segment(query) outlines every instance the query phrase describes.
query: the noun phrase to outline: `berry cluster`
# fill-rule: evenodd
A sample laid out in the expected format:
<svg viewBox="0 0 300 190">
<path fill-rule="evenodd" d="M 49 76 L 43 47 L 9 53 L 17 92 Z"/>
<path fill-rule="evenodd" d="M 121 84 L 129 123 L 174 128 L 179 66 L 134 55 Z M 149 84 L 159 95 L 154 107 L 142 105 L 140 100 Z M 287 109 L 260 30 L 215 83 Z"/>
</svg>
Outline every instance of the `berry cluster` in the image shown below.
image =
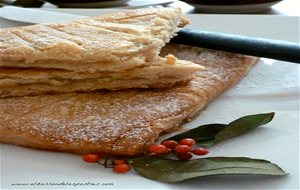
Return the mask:
<svg viewBox="0 0 300 190">
<path fill-rule="evenodd" d="M 186 138 L 182 139 L 178 142 L 174 140 L 170 140 L 162 141 L 161 144 L 156 144 L 149 147 L 150 152 L 149 157 L 155 157 L 160 155 L 164 155 L 172 153 L 172 154 L 176 155 L 179 160 L 189 160 L 195 155 L 199 156 L 208 154 L 209 152 L 208 150 L 204 148 L 195 147 L 193 146 L 197 143 L 194 139 L 190 138 Z"/>
<path fill-rule="evenodd" d="M 171 154 L 171 155 L 175 155 L 179 160 L 190 160 L 193 156 L 194 155 L 205 155 L 210 152 L 207 149 L 203 148 L 195 147 L 196 142 L 194 139 L 190 138 L 184 138 L 178 142 L 174 140 L 167 140 L 163 141 L 159 144 L 152 145 L 149 149 L 150 151 L 149 157 L 153 157 Z M 130 170 L 130 166 L 127 161 L 128 160 L 122 159 L 115 159 L 104 154 L 98 155 L 100 154 L 87 154 L 83 156 L 83 160 L 88 163 L 96 163 L 105 167 L 106 168 L 113 168 L 113 171 L 117 173 L 125 173 L 129 171 Z"/>
<path fill-rule="evenodd" d="M 83 156 L 83 160 L 88 163 L 96 163 L 105 167 L 106 168 L 113 168 L 113 171 L 117 173 L 125 173 L 129 171 L 130 169 L 130 167 L 127 161 L 128 160 L 120 159 L 112 159 L 111 163 L 108 163 L 109 159 L 106 157 L 104 157 L 104 162 L 100 162 L 102 161 L 100 157 L 100 155 L 96 154 L 87 154 Z"/>
</svg>

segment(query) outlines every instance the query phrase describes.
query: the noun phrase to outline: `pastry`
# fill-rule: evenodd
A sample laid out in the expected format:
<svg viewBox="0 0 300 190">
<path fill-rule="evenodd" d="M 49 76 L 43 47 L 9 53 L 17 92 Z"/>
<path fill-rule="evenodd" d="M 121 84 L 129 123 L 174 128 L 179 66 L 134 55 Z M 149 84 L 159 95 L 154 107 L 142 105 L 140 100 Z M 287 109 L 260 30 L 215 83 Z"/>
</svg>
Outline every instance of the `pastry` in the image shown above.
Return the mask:
<svg viewBox="0 0 300 190">
<path fill-rule="evenodd" d="M 113 91 L 107 91 L 83 93 L 71 93 L 50 95 L 5 98 L 0 100 L 0 142 L 38 149 L 67 152 L 79 154 L 92 153 L 105 153 L 116 155 L 136 156 L 144 153 L 148 146 L 153 143 L 164 133 L 176 130 L 180 125 L 198 114 L 212 101 L 225 90 L 231 87 L 245 76 L 258 59 L 253 57 L 204 49 L 171 44 L 162 49 L 162 56 L 173 54 L 180 59 L 191 61 L 204 66 L 206 70 L 195 73 L 195 77 L 189 83 L 166 89 L 144 89 Z"/>
<path fill-rule="evenodd" d="M 176 34 L 177 26 L 184 26 L 189 22 L 182 14 L 179 8 L 155 8 L 153 9 L 144 9 L 130 10 L 103 16 L 93 17 L 61 23 L 43 24 L 15 28 L 1 29 L 0 60 L 0 98 L 15 96 L 19 96 L 86 91 L 92 91 L 102 89 L 115 90 L 131 88 L 163 88 L 186 82 L 192 79 L 195 72 L 204 69 L 198 65 L 191 62 L 176 59 L 173 55 L 169 55 L 164 58 L 159 56 L 160 49 Z"/>
<path fill-rule="evenodd" d="M 176 63 L 165 64 L 166 60 L 162 59 L 160 64 L 143 67 L 139 67 L 127 70 L 123 72 L 108 72 L 86 73 L 80 73 L 58 69 L 24 68 L 0 68 L 0 98 L 15 96 L 33 95 L 37 95 L 53 93 L 81 92 L 94 91 L 100 89 L 116 90 L 132 88 L 162 88 L 171 87 L 177 84 L 181 84 L 189 81 L 193 78 L 193 74 L 197 71 L 202 70 L 205 68 L 187 61 L 176 61 Z"/>
<path fill-rule="evenodd" d="M 156 9 L 145 9 L 129 10 L 124 12 L 108 15 L 88 18 L 76 21 L 72 21 L 60 23 L 44 24 L 13 28 L 1 29 L 0 32 L 1 39 L 0 54 L 0 66 L 5 67 L 27 67 L 48 68 L 63 69 L 78 72 L 119 71 L 134 68 L 138 66 L 147 64 L 150 61 L 156 60 L 161 49 L 170 38 L 174 36 L 177 30 L 177 26 L 182 26 L 189 23 L 178 8 L 158 8 Z"/>
</svg>

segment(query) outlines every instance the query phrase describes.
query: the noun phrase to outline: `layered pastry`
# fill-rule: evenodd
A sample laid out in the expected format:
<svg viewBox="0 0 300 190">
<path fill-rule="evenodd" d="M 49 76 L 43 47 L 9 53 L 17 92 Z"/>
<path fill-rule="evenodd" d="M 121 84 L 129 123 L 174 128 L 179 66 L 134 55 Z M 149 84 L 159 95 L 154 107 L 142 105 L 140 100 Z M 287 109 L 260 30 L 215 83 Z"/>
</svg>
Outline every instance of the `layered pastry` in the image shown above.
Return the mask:
<svg viewBox="0 0 300 190">
<path fill-rule="evenodd" d="M 193 78 L 193 73 L 204 68 L 189 61 L 177 60 L 172 54 L 165 57 L 159 57 L 160 49 L 175 35 L 178 28 L 189 23 L 178 8 L 157 8 L 155 9 L 147 9 L 131 10 L 104 16 L 92 17 L 75 21 L 60 23 L 46 24 L 4 29 L 0 30 L 1 41 L 0 48 L 0 97 L 18 96 L 80 91 L 91 91 L 101 89 L 114 90 L 132 88 L 156 88 L 169 87 L 175 84 L 187 82 Z"/>
</svg>

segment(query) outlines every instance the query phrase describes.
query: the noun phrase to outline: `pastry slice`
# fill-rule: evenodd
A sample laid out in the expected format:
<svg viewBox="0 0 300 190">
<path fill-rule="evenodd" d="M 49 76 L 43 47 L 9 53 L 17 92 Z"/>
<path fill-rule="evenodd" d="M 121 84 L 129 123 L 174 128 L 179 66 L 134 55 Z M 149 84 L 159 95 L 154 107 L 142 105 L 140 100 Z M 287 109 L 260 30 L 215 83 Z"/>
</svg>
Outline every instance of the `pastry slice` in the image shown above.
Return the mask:
<svg viewBox="0 0 300 190">
<path fill-rule="evenodd" d="M 200 66 L 188 61 L 172 60 L 172 56 L 169 55 L 167 59 L 162 58 L 156 61 L 157 63 L 149 66 L 138 67 L 121 72 L 108 72 L 86 73 L 79 73 L 72 71 L 54 69 L 32 68 L 0 68 L 0 98 L 12 96 L 18 96 L 33 95 L 55 93 L 93 91 L 101 89 L 115 90 L 133 88 L 155 88 L 170 87 L 176 84 L 185 83 L 193 78 L 193 73 L 200 70 L 204 70 L 204 68 Z M 165 64 L 168 59 L 169 63 Z"/>
<path fill-rule="evenodd" d="M 61 93 L 83 91 L 90 91 L 102 89 L 115 90 L 133 88 L 157 88 L 168 87 L 191 80 L 195 72 L 204 69 L 198 65 L 188 61 L 178 60 L 171 55 L 166 58 L 159 57 L 160 49 L 176 34 L 177 28 L 188 24 L 188 20 L 183 16 L 180 8 L 156 8 L 154 9 L 146 9 L 130 10 L 103 16 L 93 17 L 69 22 L 37 25 L 15 28 L 4 29 L 0 30 L 1 39 L 0 50 L 0 97 L 35 95 L 51 93 Z"/>
<path fill-rule="evenodd" d="M 125 11 L 104 16 L 92 17 L 75 21 L 61 23 L 43 24 L 15 28 L 1 29 L 0 32 L 1 39 L 0 48 L 0 67 L 18 67 L 27 68 L 31 67 L 40 68 L 64 69 L 69 71 L 90 73 L 106 71 L 122 71 L 145 65 L 158 64 L 155 60 L 159 58 L 158 54 L 163 46 L 175 35 L 178 26 L 183 26 L 188 24 L 188 20 L 182 15 L 180 8 L 156 8 L 152 9 L 141 9 Z"/>
</svg>

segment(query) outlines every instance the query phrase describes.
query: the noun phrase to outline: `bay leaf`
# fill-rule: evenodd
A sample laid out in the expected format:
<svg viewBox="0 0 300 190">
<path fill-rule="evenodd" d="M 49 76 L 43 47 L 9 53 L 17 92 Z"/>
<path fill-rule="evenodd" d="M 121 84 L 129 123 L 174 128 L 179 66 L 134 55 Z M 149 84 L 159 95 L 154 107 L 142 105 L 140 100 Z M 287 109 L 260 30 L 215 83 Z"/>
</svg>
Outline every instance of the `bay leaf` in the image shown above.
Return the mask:
<svg viewBox="0 0 300 190">
<path fill-rule="evenodd" d="M 192 138 L 199 142 L 206 141 L 214 140 L 215 136 L 227 126 L 226 124 L 206 124 L 208 125 L 203 125 L 187 131 L 183 133 L 179 134 L 169 138 L 170 139 L 178 141 L 184 138 Z"/>
<path fill-rule="evenodd" d="M 180 139 L 187 138 L 191 138 L 195 139 L 198 145 L 205 147 L 210 147 L 221 141 L 244 134 L 258 127 L 268 123 L 273 119 L 275 112 L 265 113 L 252 115 L 248 115 L 235 120 L 228 124 L 217 124 L 219 123 L 202 125 L 193 129 L 187 131 L 183 133 L 174 136 L 167 139 L 169 140 L 175 140 L 179 141 Z"/>
<path fill-rule="evenodd" d="M 268 123 L 273 119 L 275 113 L 273 112 L 269 113 L 259 114 L 245 116 L 238 119 L 228 124 L 228 126 L 218 133 L 215 137 L 215 141 L 216 143 L 230 138 L 244 134 L 252 130 L 253 129 Z"/>
<path fill-rule="evenodd" d="M 184 161 L 167 159 L 162 157 L 156 158 L 137 158 L 130 161 L 130 163 L 136 172 L 142 176 L 150 179 L 159 181 L 172 183 L 203 176 L 220 175 L 236 175 L 240 174 L 265 175 L 272 175 L 276 176 L 287 175 L 281 168 L 274 164 L 270 162 L 265 160 L 255 159 L 243 157 L 213 157 Z"/>
</svg>

